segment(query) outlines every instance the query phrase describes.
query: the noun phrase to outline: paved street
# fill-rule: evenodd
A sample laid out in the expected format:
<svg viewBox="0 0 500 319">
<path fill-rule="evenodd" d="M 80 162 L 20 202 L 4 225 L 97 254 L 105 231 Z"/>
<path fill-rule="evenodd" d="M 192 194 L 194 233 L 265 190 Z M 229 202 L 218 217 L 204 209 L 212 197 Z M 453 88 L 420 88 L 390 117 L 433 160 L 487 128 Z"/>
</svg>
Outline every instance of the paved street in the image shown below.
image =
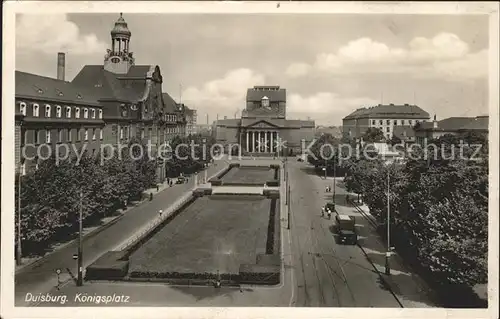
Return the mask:
<svg viewBox="0 0 500 319">
<path fill-rule="evenodd" d="M 331 199 L 332 193 L 325 193 L 325 187 L 332 183 L 331 179 L 325 180 L 315 174 L 312 167 L 307 164 L 290 160 L 288 165 L 291 190 L 293 264 L 295 270 L 296 284 L 296 301 L 294 305 L 300 307 L 308 306 L 317 307 L 323 306 L 342 307 L 401 307 L 391 293 L 383 288 L 379 276 L 358 246 L 342 245 L 336 245 L 331 227 L 334 221 L 321 216 L 321 208 L 327 201 Z M 337 202 L 346 195 L 341 190 L 337 189 Z M 342 213 L 347 213 L 351 215 L 351 211 L 345 211 L 346 207 L 339 205 L 338 210 Z"/>
<path fill-rule="evenodd" d="M 84 239 L 83 245 L 84 263 L 85 267 L 94 261 L 105 252 L 112 249 L 121 243 L 155 217 L 160 209 L 164 210 L 173 203 L 194 186 L 194 179 L 190 178 L 188 183 L 174 186 L 156 194 L 153 201 L 147 201 L 127 212 L 119 221 L 100 232 L 94 235 Z M 76 261 L 72 259 L 72 255 L 77 252 L 77 243 L 76 241 L 58 250 L 37 262 L 22 269 L 15 276 L 15 299 L 16 305 L 20 306 L 24 305 L 25 296 L 28 292 L 34 294 L 45 292 L 50 290 L 57 285 L 57 277 L 55 273 L 55 269 L 62 269 L 60 280 L 64 282 L 77 274 Z M 218 165 L 211 165 L 208 169 L 208 175 L 209 177 L 225 167 L 225 162 L 223 160 L 215 162 Z"/>
<path fill-rule="evenodd" d="M 77 299 L 78 294 L 99 295 L 125 295 L 129 297 L 127 303 L 115 303 L 107 305 L 120 306 L 270 306 L 353 307 L 401 307 L 400 302 L 406 307 L 429 306 L 415 289 L 400 289 L 394 296 L 386 287 L 375 269 L 381 267 L 380 255 L 383 248 L 372 230 L 360 214 L 351 206 L 346 204 L 345 199 L 346 194 L 341 182 L 337 181 L 336 196 L 337 209 L 340 213 L 356 216 L 356 222 L 360 235 L 360 245 L 365 248 L 365 252 L 358 246 L 336 244 L 332 228 L 334 221 L 321 216 L 320 210 L 326 201 L 331 200 L 332 193 L 325 193 L 325 187 L 332 184 L 333 179 L 325 179 L 315 174 L 309 165 L 290 160 L 288 165 L 291 190 L 291 252 L 289 245 L 289 233 L 286 229 L 286 218 L 282 217 L 282 248 L 284 255 L 283 273 L 280 285 L 275 287 L 245 286 L 241 288 L 221 287 L 223 288 L 177 286 L 160 283 L 104 282 L 86 282 L 84 287 L 76 287 L 72 280 L 58 289 L 54 288 L 55 279 L 50 276 L 51 267 L 56 268 L 54 260 L 51 265 L 44 266 L 46 277 L 53 281 L 44 283 L 52 295 L 65 295 L 68 299 L 64 306 L 106 306 L 105 304 L 83 303 Z M 98 235 L 101 240 L 106 237 L 106 241 L 98 242 L 94 237 L 85 242 L 86 251 L 104 251 L 111 247 L 110 238 L 115 244 L 136 229 L 131 223 L 146 222 L 145 215 L 142 219 L 130 213 L 129 222 L 119 223 Z M 157 196 L 164 204 L 168 199 L 168 193 L 172 197 L 185 191 L 190 186 L 179 186 L 176 190 L 172 189 Z M 151 218 L 161 206 L 156 200 L 139 208 Z M 32 291 L 30 286 L 21 286 L 22 291 L 16 291 L 16 298 L 24 298 L 25 292 Z M 404 272 L 394 262 L 393 267 L 393 275 L 400 275 Z M 73 250 L 69 249 L 67 257 L 71 267 Z M 39 306 L 55 306 L 57 303 L 40 303 Z M 411 280 L 407 280 L 407 287 L 413 287 Z M 409 290 L 415 292 L 412 296 L 405 295 Z M 35 268 L 30 275 L 35 276 Z M 290 266 L 290 255 L 293 261 Z"/>
</svg>

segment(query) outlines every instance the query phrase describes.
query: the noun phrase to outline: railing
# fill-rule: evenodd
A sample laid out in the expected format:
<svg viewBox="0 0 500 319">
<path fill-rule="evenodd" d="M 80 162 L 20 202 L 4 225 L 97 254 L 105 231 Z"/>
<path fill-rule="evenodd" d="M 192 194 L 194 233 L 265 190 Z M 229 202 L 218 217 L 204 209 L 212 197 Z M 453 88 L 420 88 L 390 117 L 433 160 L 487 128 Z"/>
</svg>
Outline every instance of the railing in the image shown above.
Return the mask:
<svg viewBox="0 0 500 319">
<path fill-rule="evenodd" d="M 188 192 L 188 193 L 178 200 L 172 205 L 168 208 L 166 212 L 163 212 L 161 216 L 159 216 L 152 221 L 148 224 L 141 230 L 132 237 L 127 240 L 118 250 L 122 251 L 130 248 L 150 232 L 157 227 L 172 215 L 176 211 L 184 205 L 192 196 L 192 192 Z"/>
<path fill-rule="evenodd" d="M 119 246 L 118 250 L 122 251 L 130 248 L 150 232 L 171 216 L 172 214 L 184 205 L 191 199 L 193 195 L 193 191 L 199 186 L 195 184 L 194 188 L 167 208 L 166 212 L 162 212 L 162 215 L 156 218 L 133 236 L 126 240 L 123 244 Z M 210 179 L 219 174 L 224 170 L 228 168 L 226 167 L 223 168 L 209 178 Z"/>
</svg>

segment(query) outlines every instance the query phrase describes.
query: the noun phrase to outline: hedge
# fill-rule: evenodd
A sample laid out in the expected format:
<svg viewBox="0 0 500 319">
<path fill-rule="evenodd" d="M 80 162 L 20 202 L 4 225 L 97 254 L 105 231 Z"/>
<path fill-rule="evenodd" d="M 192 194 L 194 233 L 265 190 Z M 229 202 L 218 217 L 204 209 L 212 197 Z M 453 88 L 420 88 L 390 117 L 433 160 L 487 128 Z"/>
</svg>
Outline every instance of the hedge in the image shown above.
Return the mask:
<svg viewBox="0 0 500 319">
<path fill-rule="evenodd" d="M 105 280 L 120 279 L 126 276 L 129 268 L 129 262 L 126 257 L 126 252 L 122 251 L 108 251 L 102 256 L 89 266 L 86 269 L 86 280 Z"/>
<path fill-rule="evenodd" d="M 266 184 L 267 186 L 272 187 L 278 187 L 279 185 L 279 180 L 269 180 L 271 181 L 267 181 Z"/>
<path fill-rule="evenodd" d="M 239 275 L 240 283 L 247 284 L 263 284 L 272 285 L 279 284 L 280 280 L 280 266 L 261 265 L 249 264 L 241 264 L 239 270 Z"/>
<path fill-rule="evenodd" d="M 217 178 L 218 179 L 214 179 L 210 180 L 211 185 L 214 186 L 221 186 L 223 185 L 223 181 Z"/>
<path fill-rule="evenodd" d="M 183 279 L 206 280 L 213 280 L 217 278 L 217 274 L 207 272 L 199 273 L 188 272 L 162 271 L 151 271 L 145 270 L 143 271 L 132 271 L 130 275 L 132 279 L 138 278 L 142 278 L 159 279 Z M 227 280 L 232 279 L 234 280 L 238 278 L 238 274 L 232 274 L 223 273 L 219 276 L 223 280 Z"/>
<path fill-rule="evenodd" d="M 267 197 L 272 199 L 276 199 L 280 198 L 280 194 L 279 190 L 269 189 L 264 189 L 263 191 L 263 195 Z"/>
</svg>

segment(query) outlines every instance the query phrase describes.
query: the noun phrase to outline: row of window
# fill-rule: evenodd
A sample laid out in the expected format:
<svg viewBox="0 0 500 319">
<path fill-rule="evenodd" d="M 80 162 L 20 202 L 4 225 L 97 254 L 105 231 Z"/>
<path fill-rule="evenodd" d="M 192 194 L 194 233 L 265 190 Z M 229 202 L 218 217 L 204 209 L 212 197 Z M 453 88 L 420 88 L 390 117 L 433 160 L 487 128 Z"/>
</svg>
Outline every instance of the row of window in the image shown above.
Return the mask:
<svg viewBox="0 0 500 319">
<path fill-rule="evenodd" d="M 97 140 L 96 134 L 96 129 L 86 129 L 82 128 L 82 129 L 75 131 L 77 132 L 76 137 L 76 141 L 85 140 L 83 141 L 88 141 L 90 136 L 92 136 L 92 140 Z M 45 134 L 45 143 L 52 143 L 52 130 L 34 130 L 34 144 L 40 144 L 41 139 L 40 138 L 41 134 Z M 64 140 L 70 142 L 74 140 L 73 139 L 72 129 L 57 129 L 57 142 L 61 144 Z M 28 144 L 28 135 L 31 131 L 26 131 L 24 138 L 24 145 Z M 102 128 L 99 132 L 99 139 L 102 140 L 103 138 L 103 132 Z M 63 137 L 66 136 L 66 139 Z"/>
<path fill-rule="evenodd" d="M 98 110 L 98 118 L 102 120 L 102 109 L 97 110 L 93 108 L 83 108 L 83 118 L 86 119 L 91 118 L 92 119 L 96 119 L 96 114 Z M 33 117 L 39 117 L 40 108 L 38 104 L 34 103 L 33 106 Z M 55 112 L 56 118 L 62 118 L 62 107 L 56 104 L 55 108 Z M 65 118 L 72 118 L 72 106 L 65 106 Z M 27 113 L 27 104 L 24 102 L 20 102 L 20 111 L 25 117 Z M 45 117 L 50 119 L 51 115 L 51 105 L 45 104 Z M 79 119 L 81 115 L 80 112 L 80 107 L 75 107 L 74 110 L 75 114 L 75 118 Z M 90 118 L 89 116 L 89 110 L 90 112 Z"/>
<path fill-rule="evenodd" d="M 166 121 L 177 121 L 177 115 L 167 114 L 166 117 Z"/>
<path fill-rule="evenodd" d="M 404 120 L 385 120 L 386 124 L 387 125 L 391 125 L 391 121 L 393 124 L 394 125 L 398 125 L 398 123 L 401 123 L 401 125 L 408 125 L 412 126 L 412 125 L 420 122 L 419 120 L 415 120 L 415 122 L 412 121 L 414 120 L 406 120 L 402 119 Z M 378 120 L 378 124 L 381 125 L 385 124 L 384 123 L 384 120 Z M 372 120 L 372 125 L 377 125 L 377 120 Z"/>
<path fill-rule="evenodd" d="M 127 126 L 120 128 L 119 137 L 120 139 L 129 138 L 130 128 Z M 164 133 L 166 137 L 166 134 L 179 133 L 181 131 L 179 127 L 167 127 Z M 153 134 L 153 129 L 149 127 L 148 132 L 148 138 L 151 138 Z M 141 139 L 145 139 L 145 132 L 143 129 L 141 132 Z"/>
</svg>

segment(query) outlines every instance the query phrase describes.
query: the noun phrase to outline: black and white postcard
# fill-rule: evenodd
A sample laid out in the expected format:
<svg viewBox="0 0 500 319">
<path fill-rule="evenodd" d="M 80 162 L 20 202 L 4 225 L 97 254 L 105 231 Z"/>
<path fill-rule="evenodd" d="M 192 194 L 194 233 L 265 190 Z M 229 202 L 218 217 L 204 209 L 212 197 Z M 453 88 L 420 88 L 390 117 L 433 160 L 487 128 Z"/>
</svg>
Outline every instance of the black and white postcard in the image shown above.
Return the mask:
<svg viewBox="0 0 500 319">
<path fill-rule="evenodd" d="M 498 124 L 499 120 L 498 3 L 494 2 L 203 2 L 92 2 L 6 2 L 3 19 L 1 318 L 262 318 L 266 317 L 295 318 L 498 318 Z"/>
</svg>

